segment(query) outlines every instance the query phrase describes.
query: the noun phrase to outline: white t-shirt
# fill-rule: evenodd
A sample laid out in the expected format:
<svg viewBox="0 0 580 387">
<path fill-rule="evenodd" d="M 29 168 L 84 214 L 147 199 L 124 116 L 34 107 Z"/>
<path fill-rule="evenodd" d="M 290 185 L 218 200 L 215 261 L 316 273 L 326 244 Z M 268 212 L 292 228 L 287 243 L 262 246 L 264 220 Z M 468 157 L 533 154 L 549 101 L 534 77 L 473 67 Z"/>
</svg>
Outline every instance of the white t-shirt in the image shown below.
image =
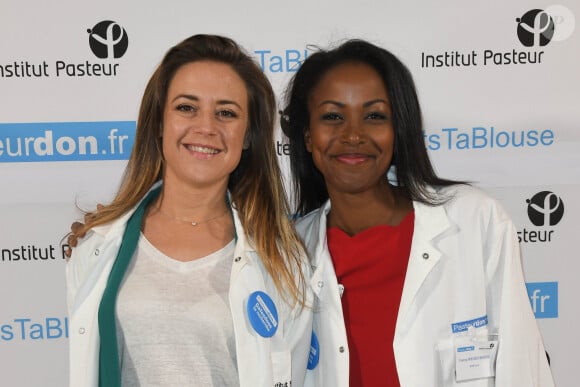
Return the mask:
<svg viewBox="0 0 580 387">
<path fill-rule="evenodd" d="M 234 329 L 228 300 L 230 276 L 235 244 L 233 240 L 223 248 L 205 257 L 186 262 L 177 261 L 161 253 L 141 234 L 137 249 L 128 269 L 118 294 L 116 312 L 122 383 L 122 387 L 169 386 L 239 386 L 236 357 Z"/>
</svg>

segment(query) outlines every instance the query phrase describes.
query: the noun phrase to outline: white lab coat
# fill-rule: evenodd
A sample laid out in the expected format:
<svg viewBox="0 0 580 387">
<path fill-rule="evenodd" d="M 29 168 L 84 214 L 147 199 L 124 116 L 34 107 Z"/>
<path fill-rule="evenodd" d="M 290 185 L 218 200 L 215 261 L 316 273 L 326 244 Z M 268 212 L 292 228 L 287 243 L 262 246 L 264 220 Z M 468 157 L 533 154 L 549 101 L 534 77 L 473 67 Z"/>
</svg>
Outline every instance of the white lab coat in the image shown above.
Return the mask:
<svg viewBox="0 0 580 387">
<path fill-rule="evenodd" d="M 454 197 L 443 205 L 429 206 L 414 201 L 415 222 L 410 255 L 397 321 L 393 346 L 401 387 L 457 386 L 549 387 L 554 385 L 541 337 L 533 315 L 525 286 L 516 231 L 512 222 L 498 203 L 477 189 L 467 186 L 454 186 L 443 190 Z M 338 284 L 326 242 L 326 217 L 330 209 L 330 201 L 298 221 L 297 230 L 304 240 L 311 257 L 314 272 L 311 281 L 318 304 L 315 310 L 314 329 L 320 344 L 320 358 L 318 366 L 307 374 L 307 385 L 323 387 L 347 387 L 349 383 L 349 353 Z M 465 332 L 452 333 L 452 323 L 466 322 L 486 315 L 489 323 L 470 332 L 480 337 L 498 333 L 499 340 L 495 379 L 488 378 L 459 383 L 455 381 L 454 337 L 469 334 Z"/>
<path fill-rule="evenodd" d="M 312 327 L 312 308 L 297 308 L 291 309 L 282 299 L 254 249 L 246 238 L 236 211 L 233 214 L 238 239 L 235 248 L 234 259 L 230 280 L 229 300 L 234 326 L 238 372 L 241 387 L 257 387 L 290 386 L 294 387 L 303 385 L 310 346 Z M 70 357 L 70 387 L 98 387 L 99 344 L 98 309 L 107 280 L 119 248 L 128 218 L 133 213 L 134 209 L 110 224 L 93 228 L 79 243 L 66 267 L 68 294 Z M 246 305 L 250 294 L 259 289 L 269 295 L 277 307 L 279 324 L 274 337 L 265 338 L 257 334 L 251 326 L 246 313 Z M 310 277 L 309 264 L 303 264 L 305 279 Z M 307 301 L 311 306 L 313 297 L 309 291 Z"/>
</svg>

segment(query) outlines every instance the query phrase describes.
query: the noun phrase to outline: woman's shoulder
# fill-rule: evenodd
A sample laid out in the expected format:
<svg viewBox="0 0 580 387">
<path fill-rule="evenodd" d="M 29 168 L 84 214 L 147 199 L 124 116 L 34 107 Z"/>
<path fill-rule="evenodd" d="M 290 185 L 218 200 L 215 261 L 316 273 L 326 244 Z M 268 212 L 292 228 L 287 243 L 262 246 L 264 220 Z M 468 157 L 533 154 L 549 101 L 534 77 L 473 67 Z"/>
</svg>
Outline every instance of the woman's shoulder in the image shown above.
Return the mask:
<svg viewBox="0 0 580 387">
<path fill-rule="evenodd" d="M 303 236 L 309 234 L 313 228 L 318 229 L 320 224 L 321 218 L 324 214 L 327 207 L 329 207 L 329 202 L 320 207 L 297 219 L 294 224 L 295 228 L 299 235 Z"/>
<path fill-rule="evenodd" d="M 450 186 L 442 187 L 437 190 L 440 195 L 444 198 L 449 198 L 449 201 L 462 204 L 481 204 L 482 202 L 495 201 L 490 195 L 481 188 L 468 184 L 455 184 Z"/>
<path fill-rule="evenodd" d="M 481 188 L 466 184 L 458 184 L 438 189 L 438 192 L 444 200 L 442 205 L 448 214 L 454 218 L 461 218 L 466 220 L 478 218 L 491 218 L 501 221 L 510 219 L 507 213 L 499 201 Z"/>
<path fill-rule="evenodd" d="M 125 216 L 124 216 L 110 222 L 93 227 L 87 231 L 85 236 L 77 240 L 77 244 L 72 250 L 71 257 L 68 259 L 67 266 L 80 267 L 84 267 L 87 260 L 91 260 L 91 257 L 100 255 L 100 247 L 107 242 L 106 241 L 116 237 L 121 238 L 126 222 Z"/>
</svg>

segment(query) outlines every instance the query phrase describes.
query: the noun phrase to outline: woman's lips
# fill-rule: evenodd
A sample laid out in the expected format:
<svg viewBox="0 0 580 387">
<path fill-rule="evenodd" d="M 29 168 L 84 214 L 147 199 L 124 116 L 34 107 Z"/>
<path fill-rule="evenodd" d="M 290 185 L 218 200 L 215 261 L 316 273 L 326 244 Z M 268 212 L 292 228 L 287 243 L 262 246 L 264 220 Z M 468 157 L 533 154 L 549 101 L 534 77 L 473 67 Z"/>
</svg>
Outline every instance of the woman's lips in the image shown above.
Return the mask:
<svg viewBox="0 0 580 387">
<path fill-rule="evenodd" d="M 186 147 L 190 150 L 194 152 L 209 154 L 216 154 L 220 152 L 219 150 L 211 147 L 199 145 L 191 145 L 186 145 Z"/>
<path fill-rule="evenodd" d="M 341 162 L 348 164 L 353 165 L 359 164 L 364 162 L 371 158 L 371 156 L 363 154 L 357 154 L 359 153 L 355 154 L 342 154 L 334 156 L 334 158 Z"/>
<path fill-rule="evenodd" d="M 184 144 L 185 148 L 195 157 L 201 159 L 209 159 L 222 152 L 220 151 L 222 150 L 207 145 L 193 144 Z"/>
</svg>

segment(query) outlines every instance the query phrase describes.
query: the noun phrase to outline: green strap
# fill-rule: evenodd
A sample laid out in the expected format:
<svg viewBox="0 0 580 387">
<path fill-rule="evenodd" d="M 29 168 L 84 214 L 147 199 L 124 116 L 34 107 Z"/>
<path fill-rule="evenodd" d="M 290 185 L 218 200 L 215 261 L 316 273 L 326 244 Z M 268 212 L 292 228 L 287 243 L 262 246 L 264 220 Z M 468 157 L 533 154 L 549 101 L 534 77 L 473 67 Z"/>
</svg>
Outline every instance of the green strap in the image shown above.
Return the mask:
<svg viewBox="0 0 580 387">
<path fill-rule="evenodd" d="M 140 234 L 144 214 L 147 207 L 159 194 L 161 187 L 151 191 L 140 204 L 129 219 L 126 226 L 121 245 L 108 279 L 100 304 L 98 314 L 100 341 L 99 366 L 99 387 L 121 387 L 121 379 L 116 331 L 116 325 L 115 310 L 117 294 L 127 268 L 136 249 Z"/>
</svg>

